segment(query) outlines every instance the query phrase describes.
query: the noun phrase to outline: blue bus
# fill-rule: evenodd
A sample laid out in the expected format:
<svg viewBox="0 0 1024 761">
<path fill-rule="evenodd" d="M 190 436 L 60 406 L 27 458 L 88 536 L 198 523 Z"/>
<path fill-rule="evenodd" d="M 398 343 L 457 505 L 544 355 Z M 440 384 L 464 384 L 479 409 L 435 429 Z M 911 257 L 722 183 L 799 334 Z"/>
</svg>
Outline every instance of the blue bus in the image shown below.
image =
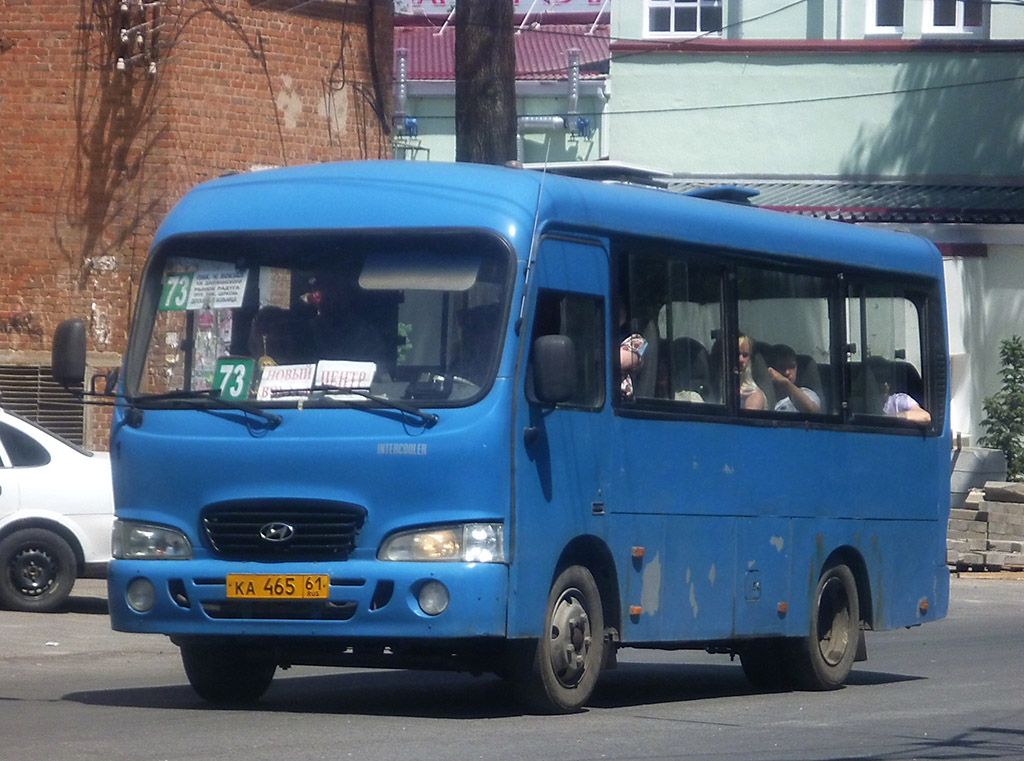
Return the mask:
<svg viewBox="0 0 1024 761">
<path fill-rule="evenodd" d="M 167 634 L 178 647 L 190 685 L 208 701 L 252 701 L 264 694 L 279 666 L 310 665 L 445 669 L 498 673 L 525 704 L 553 713 L 580 710 L 620 648 L 688 648 L 738 656 L 748 679 L 761 687 L 839 688 L 866 651 L 864 632 L 914 626 L 944 617 L 948 603 L 945 536 L 949 505 L 947 348 L 941 260 L 933 245 L 916 237 L 776 213 L 737 203 L 504 167 L 393 162 L 353 162 L 271 170 L 217 179 L 186 193 L 158 229 L 144 273 L 116 393 L 111 443 L 117 521 L 108 584 L 112 625 L 117 631 Z M 68 385 L 84 377 L 85 328 L 70 320 L 54 336 L 54 374 Z"/>
</svg>

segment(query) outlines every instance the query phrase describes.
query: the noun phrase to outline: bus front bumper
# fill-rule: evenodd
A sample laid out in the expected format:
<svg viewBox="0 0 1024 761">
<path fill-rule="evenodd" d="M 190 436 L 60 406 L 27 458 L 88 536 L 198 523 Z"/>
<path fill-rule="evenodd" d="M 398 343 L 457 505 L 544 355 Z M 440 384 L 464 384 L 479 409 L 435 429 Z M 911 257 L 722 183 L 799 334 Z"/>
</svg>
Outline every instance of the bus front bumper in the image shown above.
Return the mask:
<svg viewBox="0 0 1024 761">
<path fill-rule="evenodd" d="M 176 637 L 200 636 L 341 637 L 355 640 L 450 639 L 505 636 L 509 570 L 504 564 L 353 561 L 342 563 L 230 563 L 214 560 L 115 560 L 109 565 L 108 596 L 112 626 L 117 631 L 167 634 Z M 302 596 L 318 594 L 317 588 L 324 588 L 327 597 Z M 229 594 L 228 575 L 233 583 Z"/>
</svg>

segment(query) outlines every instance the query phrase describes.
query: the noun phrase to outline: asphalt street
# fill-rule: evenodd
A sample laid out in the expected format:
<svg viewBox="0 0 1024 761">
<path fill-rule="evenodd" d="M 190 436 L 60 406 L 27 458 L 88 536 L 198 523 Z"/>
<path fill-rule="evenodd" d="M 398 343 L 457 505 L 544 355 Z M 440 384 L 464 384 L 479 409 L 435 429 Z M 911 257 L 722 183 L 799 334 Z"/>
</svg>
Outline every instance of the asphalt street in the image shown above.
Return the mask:
<svg viewBox="0 0 1024 761">
<path fill-rule="evenodd" d="M 228 761 L 331 759 L 625 759 L 802 760 L 1024 759 L 1024 579 L 953 578 L 951 615 L 940 623 L 908 630 L 868 634 L 869 661 L 858 665 L 845 689 L 827 693 L 762 693 L 747 685 L 737 661 L 696 652 L 623 651 L 619 669 L 604 675 L 592 705 L 580 714 L 552 717 L 523 714 L 496 677 L 419 672 L 297 668 L 280 673 L 259 705 L 246 709 L 215 708 L 201 702 L 187 685 L 176 650 L 165 637 L 114 633 L 107 626 L 102 585 L 86 581 L 73 597 L 68 613 L 48 615 L 0 612 L 0 758 L 112 759 L 221 759 Z"/>
</svg>

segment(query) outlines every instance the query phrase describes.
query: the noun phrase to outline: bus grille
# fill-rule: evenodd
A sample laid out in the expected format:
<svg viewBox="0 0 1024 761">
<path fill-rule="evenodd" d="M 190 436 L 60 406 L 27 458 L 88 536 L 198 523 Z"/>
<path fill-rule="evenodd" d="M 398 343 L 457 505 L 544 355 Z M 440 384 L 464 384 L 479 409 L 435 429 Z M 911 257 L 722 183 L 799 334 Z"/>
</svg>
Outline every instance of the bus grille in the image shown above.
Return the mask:
<svg viewBox="0 0 1024 761">
<path fill-rule="evenodd" d="M 346 559 L 356 545 L 356 540 L 366 518 L 366 510 L 358 505 L 325 501 L 300 501 L 276 500 L 223 503 L 208 506 L 202 513 L 202 523 L 211 548 L 222 557 L 254 559 L 265 558 L 317 558 Z"/>
</svg>

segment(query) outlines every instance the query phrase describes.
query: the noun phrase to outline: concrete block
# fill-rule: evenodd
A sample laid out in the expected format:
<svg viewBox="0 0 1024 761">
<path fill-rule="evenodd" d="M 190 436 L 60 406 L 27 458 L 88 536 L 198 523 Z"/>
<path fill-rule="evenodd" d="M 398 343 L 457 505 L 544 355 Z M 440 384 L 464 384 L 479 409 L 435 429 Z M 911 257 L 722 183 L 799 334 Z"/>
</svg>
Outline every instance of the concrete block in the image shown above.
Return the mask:
<svg viewBox="0 0 1024 761">
<path fill-rule="evenodd" d="M 1013 516 L 999 516 L 997 517 L 991 517 L 987 523 L 981 524 L 974 524 L 987 526 L 990 534 L 995 533 L 1015 533 L 1024 539 L 1024 516 L 1019 517 Z M 973 525 L 967 522 L 959 522 L 968 525 Z"/>
<path fill-rule="evenodd" d="M 1006 553 L 991 552 L 987 552 L 983 554 L 985 559 L 984 563 L 987 568 L 994 570 L 1001 570 L 1005 561 Z"/>
<path fill-rule="evenodd" d="M 960 508 L 952 508 L 950 511 L 950 519 L 971 521 L 987 519 L 987 513 L 984 513 L 985 518 L 979 518 L 980 511 L 978 509 Z"/>
<path fill-rule="evenodd" d="M 989 547 L 990 542 L 988 540 L 979 538 L 975 539 L 963 539 L 952 537 L 947 539 L 946 544 L 947 550 L 963 553 L 976 552 L 982 552 L 990 550 L 1000 551 L 1002 547 Z"/>
<path fill-rule="evenodd" d="M 986 550 L 1008 553 L 1024 553 L 1024 540 L 1020 541 L 1010 540 L 996 540 L 988 539 Z"/>
<path fill-rule="evenodd" d="M 996 515 L 1024 516 L 1024 504 L 1008 502 L 1002 502 L 986 500 L 979 507 L 979 511 L 983 511 L 987 512 L 989 516 Z"/>
<path fill-rule="evenodd" d="M 1006 460 L 1003 451 L 979 447 L 962 447 L 951 452 L 951 475 L 950 479 L 951 507 L 962 507 L 972 489 L 982 487 L 988 482 L 1000 482 L 1006 479 Z"/>
<path fill-rule="evenodd" d="M 964 553 L 959 555 L 958 564 L 963 565 L 969 565 L 980 566 L 984 565 L 985 559 L 984 555 L 981 553 Z"/>
<path fill-rule="evenodd" d="M 1020 482 L 990 481 L 984 484 L 984 491 L 986 500 L 997 502 L 1024 503 L 1024 483 Z"/>
<path fill-rule="evenodd" d="M 963 542 L 981 542 L 986 544 L 982 549 L 987 549 L 987 540 L 989 537 L 987 532 L 983 533 L 949 530 L 947 533 L 947 540 Z"/>
<path fill-rule="evenodd" d="M 979 521 L 955 520 L 949 520 L 947 528 L 948 532 L 952 532 L 985 534 L 987 523 Z"/>
<path fill-rule="evenodd" d="M 1024 570 L 1024 553 L 1007 553 L 1004 558 L 1003 570 Z"/>
<path fill-rule="evenodd" d="M 985 552 L 985 566 L 991 570 L 1009 570 L 1013 569 L 1024 568 L 1024 553 L 1015 553 Z"/>
</svg>

